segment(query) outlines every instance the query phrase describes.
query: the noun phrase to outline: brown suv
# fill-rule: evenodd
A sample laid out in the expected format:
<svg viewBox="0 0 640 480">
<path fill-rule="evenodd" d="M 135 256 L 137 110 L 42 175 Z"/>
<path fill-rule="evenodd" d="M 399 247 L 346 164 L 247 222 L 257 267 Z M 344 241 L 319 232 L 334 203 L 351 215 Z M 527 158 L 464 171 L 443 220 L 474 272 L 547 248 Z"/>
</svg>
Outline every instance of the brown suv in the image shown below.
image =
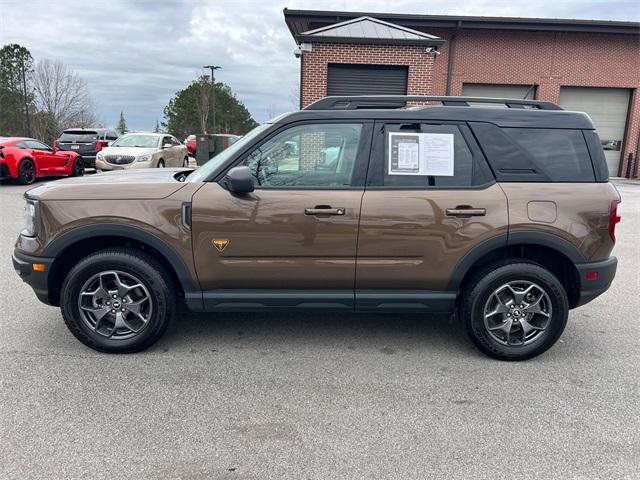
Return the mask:
<svg viewBox="0 0 640 480">
<path fill-rule="evenodd" d="M 611 257 L 619 196 L 609 179 L 601 144 L 588 116 L 546 102 L 458 97 L 327 97 L 300 111 L 261 125 L 195 171 L 183 169 L 116 172 L 38 186 L 26 193 L 26 227 L 17 240 L 13 260 L 15 268 L 43 302 L 61 307 L 65 323 L 79 340 L 96 350 L 127 353 L 149 347 L 162 335 L 181 301 L 192 311 L 301 310 L 457 313 L 475 344 L 489 356 L 511 360 L 531 358 L 552 346 L 565 327 L 569 310 L 590 301 L 608 289 L 616 270 L 616 257 Z M 404 107 L 407 102 L 430 102 L 427 106 Z"/>
</svg>

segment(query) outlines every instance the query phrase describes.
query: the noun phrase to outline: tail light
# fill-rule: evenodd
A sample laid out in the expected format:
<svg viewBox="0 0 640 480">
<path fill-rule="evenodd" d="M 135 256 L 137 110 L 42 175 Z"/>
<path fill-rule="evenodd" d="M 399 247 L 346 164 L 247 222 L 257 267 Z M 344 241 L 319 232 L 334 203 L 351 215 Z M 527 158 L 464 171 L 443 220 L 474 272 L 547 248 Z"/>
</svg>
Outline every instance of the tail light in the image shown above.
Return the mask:
<svg viewBox="0 0 640 480">
<path fill-rule="evenodd" d="M 105 142 L 102 140 L 98 140 L 96 144 L 96 152 L 97 152 L 101 151 L 104 146 Z"/>
<path fill-rule="evenodd" d="M 621 220 L 621 216 L 619 216 L 617 211 L 618 207 L 622 200 L 613 200 L 611 203 L 609 215 L 609 234 L 614 244 L 616 240 L 615 235 L 615 230 L 616 226 Z"/>
<path fill-rule="evenodd" d="M 55 140 L 53 144 L 53 145 L 55 149 L 59 149 L 59 141 L 57 140 Z"/>
</svg>

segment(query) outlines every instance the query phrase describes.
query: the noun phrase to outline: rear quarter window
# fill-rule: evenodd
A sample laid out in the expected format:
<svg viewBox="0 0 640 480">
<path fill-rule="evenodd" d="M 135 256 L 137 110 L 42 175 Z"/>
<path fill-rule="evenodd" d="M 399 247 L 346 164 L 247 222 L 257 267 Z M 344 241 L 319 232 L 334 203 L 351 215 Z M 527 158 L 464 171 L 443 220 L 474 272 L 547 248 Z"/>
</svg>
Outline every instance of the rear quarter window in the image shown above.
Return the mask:
<svg viewBox="0 0 640 480">
<path fill-rule="evenodd" d="M 470 122 L 469 124 L 485 155 L 498 181 L 503 182 L 594 182 L 595 178 L 592 160 L 581 129 L 513 128 L 501 128 L 493 124 L 481 122 Z"/>
<path fill-rule="evenodd" d="M 590 156 L 581 130 L 549 129 L 515 128 L 504 128 L 503 131 L 532 158 L 534 164 L 550 179 L 557 182 L 582 182 L 595 181 L 595 178 Z"/>
</svg>

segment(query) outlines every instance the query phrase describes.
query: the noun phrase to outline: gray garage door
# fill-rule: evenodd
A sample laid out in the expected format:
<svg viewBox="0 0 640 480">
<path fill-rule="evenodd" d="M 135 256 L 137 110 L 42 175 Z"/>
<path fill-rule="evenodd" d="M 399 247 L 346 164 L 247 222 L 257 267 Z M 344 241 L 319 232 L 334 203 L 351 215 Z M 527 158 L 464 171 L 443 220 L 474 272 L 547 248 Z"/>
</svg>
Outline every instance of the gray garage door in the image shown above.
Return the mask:
<svg viewBox="0 0 640 480">
<path fill-rule="evenodd" d="M 372 65 L 331 64 L 328 67 L 328 95 L 373 95 L 377 94 L 398 95 L 407 95 L 407 85 L 408 67 L 404 66 Z"/>
<path fill-rule="evenodd" d="M 463 96 L 480 97 L 509 98 L 520 99 L 535 99 L 535 86 L 527 85 L 515 85 L 493 84 L 470 84 L 464 83 L 462 92 Z"/>
<path fill-rule="evenodd" d="M 596 127 L 604 148 L 610 175 L 618 177 L 621 157 L 621 147 L 624 136 L 630 95 L 630 90 L 626 89 L 598 88 L 572 87 L 563 87 L 560 91 L 560 106 L 567 110 L 582 111 L 587 113 L 593 121 Z"/>
</svg>

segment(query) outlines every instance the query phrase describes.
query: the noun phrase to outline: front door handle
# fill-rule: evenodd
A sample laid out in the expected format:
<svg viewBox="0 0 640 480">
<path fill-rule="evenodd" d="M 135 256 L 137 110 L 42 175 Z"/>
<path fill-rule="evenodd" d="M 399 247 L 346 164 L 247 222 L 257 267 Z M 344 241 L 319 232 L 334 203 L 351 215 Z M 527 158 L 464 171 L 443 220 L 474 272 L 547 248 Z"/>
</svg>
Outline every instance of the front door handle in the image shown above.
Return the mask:
<svg viewBox="0 0 640 480">
<path fill-rule="evenodd" d="M 305 208 L 305 215 L 341 215 L 339 216 L 345 215 L 346 209 L 343 207 L 334 208 L 330 206 L 326 205 L 318 205 L 313 208 Z"/>
<path fill-rule="evenodd" d="M 447 216 L 467 217 L 476 216 L 486 216 L 486 208 L 476 208 L 469 206 L 458 206 L 455 208 L 446 208 L 445 212 Z"/>
</svg>

